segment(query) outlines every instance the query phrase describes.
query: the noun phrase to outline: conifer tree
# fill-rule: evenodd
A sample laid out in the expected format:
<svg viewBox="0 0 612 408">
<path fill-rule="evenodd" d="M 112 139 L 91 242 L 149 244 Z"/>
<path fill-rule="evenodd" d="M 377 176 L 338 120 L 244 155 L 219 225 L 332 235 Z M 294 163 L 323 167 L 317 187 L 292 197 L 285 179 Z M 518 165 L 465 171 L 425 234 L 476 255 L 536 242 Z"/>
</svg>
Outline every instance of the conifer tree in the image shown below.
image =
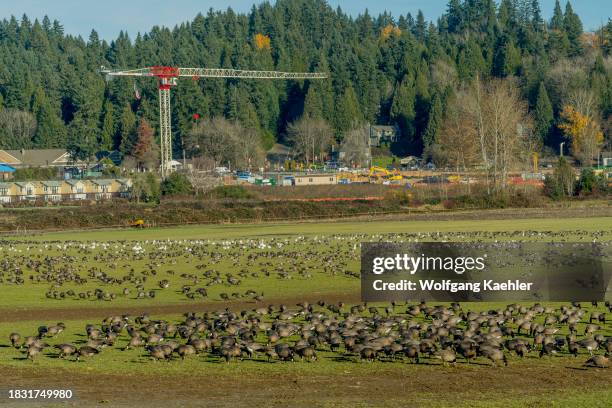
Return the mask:
<svg viewBox="0 0 612 408">
<path fill-rule="evenodd" d="M 570 56 L 577 56 L 582 54 L 583 49 L 581 41 L 581 37 L 583 32 L 583 26 L 581 21 L 579 17 L 574 12 L 570 2 L 568 1 L 565 12 L 563 23 L 563 27 L 566 34 L 568 38 L 570 45 L 569 52 Z"/>
<path fill-rule="evenodd" d="M 559 0 L 556 0 L 555 3 L 553 15 L 550 22 L 550 28 L 553 30 L 563 30 L 564 26 L 564 18 L 562 9 Z"/>
<path fill-rule="evenodd" d="M 553 109 L 545 86 L 543 82 L 540 82 L 534 113 L 535 125 L 535 132 L 538 137 L 540 142 L 542 143 L 546 142 L 554 121 Z"/>
</svg>

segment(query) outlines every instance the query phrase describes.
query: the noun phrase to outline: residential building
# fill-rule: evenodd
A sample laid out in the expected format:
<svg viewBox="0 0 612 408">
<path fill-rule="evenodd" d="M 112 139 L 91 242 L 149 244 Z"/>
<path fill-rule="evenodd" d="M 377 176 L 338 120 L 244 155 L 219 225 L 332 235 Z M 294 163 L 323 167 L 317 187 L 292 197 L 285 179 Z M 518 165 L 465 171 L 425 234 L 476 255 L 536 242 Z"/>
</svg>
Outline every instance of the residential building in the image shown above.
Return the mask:
<svg viewBox="0 0 612 408">
<path fill-rule="evenodd" d="M 282 168 L 286 162 L 294 157 L 294 153 L 291 147 L 277 143 L 271 149 L 266 152 L 266 161 L 270 163 L 273 168 Z"/>
<path fill-rule="evenodd" d="M 37 187 L 38 182 L 30 181 L 26 181 L 22 182 L 15 182 L 17 189 L 16 198 L 19 200 L 35 200 L 39 194 Z"/>
<path fill-rule="evenodd" d="M 62 167 L 78 165 L 84 165 L 84 162 L 75 162 L 70 155 L 65 149 L 36 149 L 28 150 L 23 149 L 19 150 L 0 150 L 0 162 L 16 168 L 39 167 Z"/>
<path fill-rule="evenodd" d="M 129 198 L 131 191 L 132 187 L 132 183 L 131 179 L 118 179 L 114 180 L 117 184 L 116 185 L 116 191 L 120 197 L 125 198 Z"/>
<path fill-rule="evenodd" d="M 84 180 L 72 180 L 67 180 L 0 182 L 0 203 L 8 203 L 22 201 L 47 201 L 52 202 L 82 200 L 107 200 L 116 197 L 129 197 L 131 191 L 132 183 L 131 179 L 106 179 Z"/>
<path fill-rule="evenodd" d="M 96 180 L 91 180 L 93 191 L 96 200 L 103 200 L 110 199 L 112 196 L 111 190 L 112 184 L 112 180 L 104 179 L 98 179 Z"/>
<path fill-rule="evenodd" d="M 400 137 L 400 131 L 397 125 L 392 126 L 380 125 L 370 125 L 370 146 L 375 147 L 379 147 L 383 144 L 388 143 L 392 143 L 398 141 Z"/>
<path fill-rule="evenodd" d="M 41 181 L 40 183 L 42 186 L 42 196 L 45 201 L 61 201 L 62 199 L 61 193 L 61 189 L 63 182 L 59 181 L 51 180 L 53 181 Z"/>
<path fill-rule="evenodd" d="M 13 173 L 17 170 L 13 167 L 6 164 L 4 164 L 0 163 L 0 180 L 5 180 L 3 181 L 9 180 L 13 178 Z"/>
<path fill-rule="evenodd" d="M 83 200 L 87 198 L 86 187 L 84 180 L 79 180 L 71 179 L 67 180 L 63 183 L 62 194 L 63 196 L 67 197 L 71 200 Z"/>
<path fill-rule="evenodd" d="M 415 170 L 419 168 L 423 163 L 422 159 L 415 156 L 408 156 L 406 157 L 401 159 L 400 162 L 400 166 L 404 169 Z"/>
<path fill-rule="evenodd" d="M 14 184 L 15 183 L 12 183 L 0 182 L 0 203 L 10 203 L 16 195 L 16 188 Z"/>
</svg>

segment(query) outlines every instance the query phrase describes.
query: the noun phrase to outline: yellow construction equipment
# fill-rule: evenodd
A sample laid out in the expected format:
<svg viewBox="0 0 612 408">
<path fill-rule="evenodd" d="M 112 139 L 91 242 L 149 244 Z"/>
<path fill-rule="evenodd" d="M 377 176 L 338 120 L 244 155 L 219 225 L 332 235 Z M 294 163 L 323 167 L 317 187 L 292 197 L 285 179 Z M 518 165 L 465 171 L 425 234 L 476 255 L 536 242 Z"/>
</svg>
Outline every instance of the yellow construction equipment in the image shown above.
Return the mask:
<svg viewBox="0 0 612 408">
<path fill-rule="evenodd" d="M 131 224 L 132 227 L 137 228 L 145 228 L 146 225 L 144 220 L 140 219 L 136 219 L 138 220 L 134 220 Z"/>
<path fill-rule="evenodd" d="M 377 166 L 373 166 L 370 168 L 369 175 L 371 177 L 381 177 L 385 176 L 389 174 L 389 171 L 384 168 Z"/>
<path fill-rule="evenodd" d="M 390 171 L 384 168 L 377 166 L 371 166 L 369 173 L 369 178 L 375 178 L 378 180 L 382 178 L 393 181 L 399 181 L 403 180 L 403 176 L 396 170 Z"/>
</svg>

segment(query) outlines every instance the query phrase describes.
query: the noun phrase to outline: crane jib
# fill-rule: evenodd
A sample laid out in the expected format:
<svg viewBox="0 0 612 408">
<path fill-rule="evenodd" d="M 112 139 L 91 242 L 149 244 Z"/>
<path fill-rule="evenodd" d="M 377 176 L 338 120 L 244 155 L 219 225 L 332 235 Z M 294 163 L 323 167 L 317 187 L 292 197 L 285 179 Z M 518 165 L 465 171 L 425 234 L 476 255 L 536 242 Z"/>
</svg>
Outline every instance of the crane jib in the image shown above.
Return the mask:
<svg viewBox="0 0 612 408">
<path fill-rule="evenodd" d="M 160 78 L 168 78 L 187 77 L 198 78 L 202 77 L 217 78 L 227 78 L 280 79 L 323 79 L 327 78 L 327 74 L 323 73 L 286 72 L 272 71 L 246 70 L 218 68 L 186 68 L 163 66 L 151 66 L 153 67 L 130 70 L 109 70 L 104 68 L 100 71 L 106 75 L 115 76 L 154 76 Z"/>
<path fill-rule="evenodd" d="M 173 170 L 172 165 L 172 140 L 171 123 L 170 92 L 171 87 L 176 85 L 178 77 L 190 77 L 196 80 L 200 78 L 231 78 L 254 79 L 325 79 L 329 76 L 324 73 L 308 73 L 228 69 L 220 68 L 185 68 L 166 66 L 153 66 L 145 68 L 126 70 L 112 70 L 101 67 L 100 72 L 110 77 L 117 76 L 158 77 L 160 124 L 161 154 L 161 164 L 160 168 L 162 178 L 166 178 Z"/>
</svg>

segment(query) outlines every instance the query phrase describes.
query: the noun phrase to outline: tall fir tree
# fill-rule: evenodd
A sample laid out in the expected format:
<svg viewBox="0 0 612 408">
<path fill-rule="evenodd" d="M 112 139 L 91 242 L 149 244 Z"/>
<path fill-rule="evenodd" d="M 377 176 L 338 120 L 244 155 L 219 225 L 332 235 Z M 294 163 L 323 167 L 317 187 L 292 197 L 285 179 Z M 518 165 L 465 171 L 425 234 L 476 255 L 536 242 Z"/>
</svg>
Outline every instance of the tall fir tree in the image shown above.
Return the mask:
<svg viewBox="0 0 612 408">
<path fill-rule="evenodd" d="M 323 109 L 321 100 L 317 92 L 315 87 L 311 84 L 308 89 L 305 99 L 304 104 L 304 110 L 303 115 L 310 118 L 321 118 L 322 116 Z"/>
<path fill-rule="evenodd" d="M 354 128 L 363 123 L 363 117 L 356 94 L 353 88 L 348 87 L 338 101 L 335 112 L 336 120 L 336 129 L 341 132 L 345 132 Z"/>
<path fill-rule="evenodd" d="M 548 95 L 544 82 L 540 82 L 536 103 L 534 110 L 535 132 L 538 137 L 540 143 L 543 145 L 547 140 L 554 122 L 554 115 L 553 108 Z"/>
<path fill-rule="evenodd" d="M 556 0 L 554 8 L 553 15 L 550 22 L 550 28 L 553 30 L 563 30 L 564 28 L 564 17 L 562 9 L 559 0 Z"/>
<path fill-rule="evenodd" d="M 68 141 L 66 147 L 72 159 L 81 161 L 90 162 L 95 153 L 98 151 L 98 145 L 96 137 L 97 127 L 90 121 L 79 114 L 71 121 L 68 130 Z"/>
<path fill-rule="evenodd" d="M 416 97 L 413 79 L 407 76 L 397 85 L 391 108 L 391 119 L 398 124 L 401 132 L 402 142 L 402 147 L 408 151 L 415 151 L 414 143 L 415 129 L 414 123 L 415 115 L 415 103 Z"/>
<path fill-rule="evenodd" d="M 37 88 L 32 99 L 32 112 L 35 116 L 38 124 L 36 132 L 34 136 L 34 146 L 37 148 L 60 148 L 66 146 L 66 128 L 60 117 L 53 109 L 42 88 Z"/>
<path fill-rule="evenodd" d="M 137 138 L 136 129 L 136 118 L 130 106 L 128 105 L 123 108 L 120 120 L 119 127 L 119 131 L 117 132 L 118 140 L 114 143 L 119 146 L 121 151 L 125 155 L 131 155 Z"/>
<path fill-rule="evenodd" d="M 447 18 L 448 28 L 449 32 L 454 33 L 460 32 L 463 28 L 464 19 L 463 12 L 463 8 L 460 0 L 449 0 L 446 17 Z"/>
<path fill-rule="evenodd" d="M 496 50 L 493 65 L 493 72 L 496 76 L 503 77 L 514 75 L 516 75 L 521 65 L 521 57 L 519 49 L 515 45 L 513 39 L 508 36 L 501 36 L 496 46 Z"/>
<path fill-rule="evenodd" d="M 432 144 L 436 141 L 439 130 L 443 120 L 443 112 L 442 99 L 439 93 L 436 92 L 433 97 L 430 110 L 428 119 L 427 128 L 423 137 L 423 143 L 426 151 Z"/>
<path fill-rule="evenodd" d="M 537 32 L 542 32 L 544 28 L 544 22 L 540 6 L 540 0 L 532 0 L 531 2 L 532 24 L 533 30 Z"/>
<path fill-rule="evenodd" d="M 112 104 L 110 101 L 106 101 L 104 105 L 104 110 L 101 122 L 101 129 L 99 141 L 99 145 L 100 149 L 107 150 L 112 150 L 114 147 L 114 141 L 116 129 L 114 119 L 114 109 Z"/>
<path fill-rule="evenodd" d="M 581 37 L 583 33 L 583 25 L 578 15 L 574 13 L 571 3 L 568 0 L 566 7 L 563 23 L 564 30 L 568 38 L 570 46 L 569 51 L 569 55 L 573 57 L 581 55 L 583 51 Z"/>
<path fill-rule="evenodd" d="M 427 26 L 425 20 L 424 13 L 420 10 L 419 9 L 417 16 L 417 18 L 415 28 L 415 36 L 417 40 L 421 41 L 425 41 L 426 37 Z"/>
</svg>

